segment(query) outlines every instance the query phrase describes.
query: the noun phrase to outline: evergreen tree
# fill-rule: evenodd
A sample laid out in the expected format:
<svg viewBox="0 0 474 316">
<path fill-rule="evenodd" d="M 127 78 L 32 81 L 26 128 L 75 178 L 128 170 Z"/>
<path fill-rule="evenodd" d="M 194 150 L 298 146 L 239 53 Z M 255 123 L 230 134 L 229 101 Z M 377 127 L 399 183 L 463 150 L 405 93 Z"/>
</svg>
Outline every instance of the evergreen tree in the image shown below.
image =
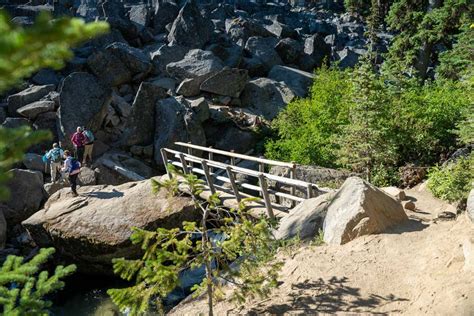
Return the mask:
<svg viewBox="0 0 474 316">
<path fill-rule="evenodd" d="M 44 297 L 64 287 L 65 283 L 61 280 L 75 272 L 76 268 L 75 265 L 63 266 L 57 266 L 53 275 L 49 276 L 48 271 L 40 271 L 41 266 L 45 264 L 49 257 L 55 252 L 54 248 L 45 248 L 40 250 L 38 254 L 28 261 L 24 263 L 24 258 L 10 255 L 3 264 L 0 271 L 0 304 L 3 308 L 2 315 L 10 316 L 31 315 L 49 315 L 48 308 L 52 306 L 52 302 L 44 299 Z"/>
<path fill-rule="evenodd" d="M 436 49 L 437 45 L 443 45 L 450 48 L 454 35 L 458 34 L 461 25 L 472 18 L 473 10 L 473 6 L 469 4 L 469 0 L 398 0 L 391 7 L 387 21 L 390 28 L 398 33 L 393 42 L 388 55 L 388 64 L 401 63 L 407 73 L 416 74 L 423 79 L 427 78 L 428 67 L 436 61 L 438 53 Z"/>
<path fill-rule="evenodd" d="M 160 299 L 165 297 L 179 285 L 179 275 L 182 270 L 204 267 L 206 274 L 201 283 L 192 288 L 196 295 L 206 293 L 208 301 L 209 315 L 213 315 L 214 298 L 222 296 L 221 285 L 223 281 L 237 286 L 232 299 L 242 302 L 256 295 L 266 297 L 270 290 L 277 285 L 277 273 L 281 266 L 280 262 L 272 262 L 277 244 L 272 235 L 270 222 L 266 218 L 255 219 L 250 216 L 243 200 L 238 209 L 224 209 L 217 195 L 213 195 L 206 201 L 200 201 L 199 196 L 203 188 L 203 182 L 194 175 L 178 174 L 183 178 L 196 207 L 202 213 L 201 222 L 183 222 L 182 228 L 165 229 L 161 228 L 151 231 L 134 228 L 131 239 L 134 244 L 139 244 L 144 252 L 143 257 L 137 260 L 117 259 L 113 260 L 115 273 L 124 279 L 136 282 L 133 286 L 121 289 L 110 289 L 108 292 L 114 302 L 123 310 L 128 310 L 132 316 L 146 312 L 152 302 L 157 306 L 161 306 Z M 164 186 L 174 192 L 177 184 L 172 182 L 161 183 L 152 180 L 155 193 Z M 213 241 L 210 236 L 216 234 L 224 236 L 224 241 Z M 176 170 L 172 176 L 177 177 Z"/>
<path fill-rule="evenodd" d="M 358 67 L 354 70 L 352 82 L 354 87 L 352 105 L 349 111 L 349 123 L 345 127 L 339 139 L 340 149 L 340 162 L 344 165 L 349 166 L 353 171 L 363 173 L 368 181 L 371 181 L 373 171 L 377 168 L 379 164 L 387 165 L 392 164 L 396 161 L 395 152 L 390 140 L 384 137 L 387 128 L 382 124 L 388 113 L 387 104 L 385 97 L 383 84 L 376 73 L 369 53 L 363 59 Z"/>
</svg>

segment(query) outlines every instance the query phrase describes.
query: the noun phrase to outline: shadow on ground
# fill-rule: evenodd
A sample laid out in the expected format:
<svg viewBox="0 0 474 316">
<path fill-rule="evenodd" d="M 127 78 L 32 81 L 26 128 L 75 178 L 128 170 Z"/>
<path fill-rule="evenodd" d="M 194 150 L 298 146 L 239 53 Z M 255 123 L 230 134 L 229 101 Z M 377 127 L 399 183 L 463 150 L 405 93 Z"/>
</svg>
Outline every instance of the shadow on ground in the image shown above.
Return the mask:
<svg viewBox="0 0 474 316">
<path fill-rule="evenodd" d="M 367 297 L 362 296 L 359 288 L 351 287 L 347 285 L 348 279 L 344 277 L 341 278 L 333 277 L 327 281 L 321 279 L 314 281 L 306 281 L 293 285 L 291 293 L 289 294 L 290 300 L 284 304 L 275 304 L 266 306 L 256 307 L 249 311 L 249 315 L 257 315 L 264 314 L 281 315 L 289 313 L 312 315 L 322 313 L 334 313 L 343 312 L 366 313 L 377 314 L 382 315 L 400 312 L 395 308 L 384 313 L 377 313 L 373 311 L 375 308 L 395 302 L 404 301 L 408 301 L 408 299 L 402 298 L 398 298 L 393 295 L 385 297 L 376 294 L 372 294 Z"/>
</svg>

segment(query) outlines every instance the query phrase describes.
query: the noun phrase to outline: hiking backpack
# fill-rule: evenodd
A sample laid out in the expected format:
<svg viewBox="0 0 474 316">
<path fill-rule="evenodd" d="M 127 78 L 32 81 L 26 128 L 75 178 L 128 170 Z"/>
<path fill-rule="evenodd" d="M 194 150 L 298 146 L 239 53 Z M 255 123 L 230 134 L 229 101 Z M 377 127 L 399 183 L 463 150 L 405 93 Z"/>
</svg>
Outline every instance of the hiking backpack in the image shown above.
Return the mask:
<svg viewBox="0 0 474 316">
<path fill-rule="evenodd" d="M 84 134 L 88 140 L 89 143 L 93 142 L 95 139 L 94 135 L 93 134 L 90 130 L 86 130 L 85 129 Z"/>
<path fill-rule="evenodd" d="M 61 161 L 61 149 L 57 148 L 56 148 L 51 151 L 51 161 L 57 163 Z"/>
<path fill-rule="evenodd" d="M 81 166 L 78 160 L 74 158 L 72 158 L 71 162 L 71 166 L 69 172 L 69 173 L 73 173 L 72 172 L 81 168 Z"/>
</svg>

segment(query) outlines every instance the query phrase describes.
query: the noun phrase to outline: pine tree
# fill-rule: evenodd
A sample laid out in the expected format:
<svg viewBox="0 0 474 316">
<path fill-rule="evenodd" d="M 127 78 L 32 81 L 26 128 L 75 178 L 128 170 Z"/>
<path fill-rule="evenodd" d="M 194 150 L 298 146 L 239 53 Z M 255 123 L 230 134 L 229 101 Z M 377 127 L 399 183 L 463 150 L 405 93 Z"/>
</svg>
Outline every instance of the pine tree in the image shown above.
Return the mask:
<svg viewBox="0 0 474 316">
<path fill-rule="evenodd" d="M 388 55 L 388 64 L 401 63 L 408 73 L 413 74 L 417 74 L 421 79 L 426 79 L 429 66 L 433 64 L 437 59 L 438 52 L 435 48 L 440 44 L 450 48 L 454 36 L 459 32 L 461 26 L 472 18 L 474 10 L 473 6 L 466 0 L 398 0 L 391 7 L 387 21 L 390 28 L 398 33 L 393 42 Z"/>
<path fill-rule="evenodd" d="M 114 259 L 114 272 L 127 281 L 134 280 L 135 285 L 121 289 L 112 289 L 108 292 L 114 302 L 123 310 L 128 310 L 131 315 L 137 315 L 148 310 L 152 304 L 161 308 L 160 298 L 163 298 L 179 285 L 179 272 L 204 266 L 206 274 L 201 283 L 192 288 L 196 295 L 206 293 L 208 301 L 209 315 L 213 315 L 214 298 L 222 296 L 221 286 L 223 281 L 237 287 L 232 298 L 239 302 L 243 302 L 247 299 L 256 296 L 266 297 L 271 289 L 277 285 L 277 275 L 282 263 L 273 261 L 276 247 L 276 243 L 271 232 L 272 225 L 267 218 L 254 219 L 246 209 L 244 199 L 238 209 L 229 210 L 222 207 L 221 202 L 215 193 L 206 201 L 199 200 L 199 195 L 203 188 L 203 182 L 194 175 L 181 174 L 197 209 L 202 213 L 201 222 L 183 222 L 182 228 L 167 229 L 161 228 L 151 231 L 134 228 L 131 237 L 132 243 L 140 245 L 144 253 L 142 258 L 136 260 Z M 169 189 L 177 183 L 162 183 L 152 180 L 156 192 L 164 187 Z M 223 241 L 213 241 L 210 236 L 216 233 L 225 237 Z M 239 266 L 233 268 L 233 263 Z M 174 178 L 177 173 L 173 170 Z"/>
<path fill-rule="evenodd" d="M 372 0 L 371 7 L 371 14 L 368 19 L 368 29 L 366 35 L 368 39 L 368 52 L 363 57 L 357 68 L 354 70 L 352 79 L 353 87 L 352 96 L 353 94 L 352 105 L 349 111 L 349 124 L 345 126 L 344 130 L 338 140 L 340 147 L 340 162 L 344 165 L 348 166 L 353 170 L 364 174 L 367 180 L 371 181 L 373 171 L 379 164 L 383 165 L 390 162 L 395 163 L 394 147 L 384 138 L 384 133 L 385 129 L 382 123 L 387 114 L 387 103 L 385 99 L 385 89 L 384 84 L 380 79 L 376 69 L 376 61 L 377 55 L 376 46 L 378 39 L 376 34 L 381 25 L 380 9 L 378 0 Z"/>
<path fill-rule="evenodd" d="M 40 250 L 38 254 L 28 261 L 24 263 L 24 258 L 16 256 L 8 256 L 0 271 L 0 304 L 3 308 L 2 315 L 14 316 L 19 315 L 49 315 L 48 308 L 52 306 L 52 302 L 44 299 L 44 297 L 64 287 L 65 283 L 61 280 L 75 272 L 76 265 L 62 266 L 57 266 L 53 275 L 49 276 L 48 270 L 39 272 L 41 267 L 55 251 L 54 248 L 45 248 Z"/>
</svg>

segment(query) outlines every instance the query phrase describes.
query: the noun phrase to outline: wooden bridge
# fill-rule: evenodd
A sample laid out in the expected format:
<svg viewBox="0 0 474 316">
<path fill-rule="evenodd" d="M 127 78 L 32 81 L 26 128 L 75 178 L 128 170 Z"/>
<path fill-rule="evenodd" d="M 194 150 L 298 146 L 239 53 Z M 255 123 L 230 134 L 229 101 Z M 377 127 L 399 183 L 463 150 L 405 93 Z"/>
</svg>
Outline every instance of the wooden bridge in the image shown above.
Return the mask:
<svg viewBox="0 0 474 316">
<path fill-rule="evenodd" d="M 175 150 L 167 148 L 161 148 L 161 156 L 166 165 L 171 164 L 179 168 L 186 174 L 192 173 L 204 178 L 206 191 L 204 193 L 205 197 L 218 192 L 221 199 L 227 206 L 234 207 L 245 197 L 262 197 L 262 202 L 252 205 L 257 209 L 264 209 L 270 218 L 279 217 L 287 213 L 289 207 L 282 205 L 281 201 L 290 201 L 291 207 L 305 200 L 316 196 L 319 188 L 314 184 L 296 179 L 296 164 L 272 160 L 206 147 L 180 142 L 174 143 L 183 150 Z M 273 175 L 266 172 L 271 166 L 278 166 L 289 169 L 289 177 Z M 245 161 L 251 161 L 255 166 L 255 170 L 238 166 Z M 255 178 L 257 185 L 251 183 L 247 179 Z M 171 173 L 167 170 L 168 177 L 172 177 Z M 290 190 L 285 190 L 281 187 L 288 187 Z M 302 190 L 305 194 L 296 194 Z"/>
</svg>

